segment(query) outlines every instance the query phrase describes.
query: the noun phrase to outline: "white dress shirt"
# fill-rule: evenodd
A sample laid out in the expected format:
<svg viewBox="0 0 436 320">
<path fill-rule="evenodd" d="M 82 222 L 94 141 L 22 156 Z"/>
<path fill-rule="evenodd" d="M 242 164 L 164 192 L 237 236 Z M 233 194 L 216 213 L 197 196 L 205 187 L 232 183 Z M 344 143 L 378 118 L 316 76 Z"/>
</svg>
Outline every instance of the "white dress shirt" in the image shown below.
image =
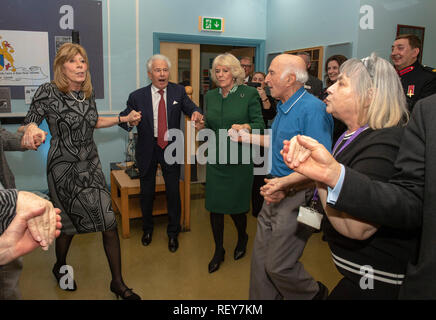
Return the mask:
<svg viewBox="0 0 436 320">
<path fill-rule="evenodd" d="M 153 84 L 151 87 L 152 100 L 153 110 L 153 115 L 154 133 L 154 137 L 157 138 L 158 134 L 158 115 L 159 103 L 161 99 L 161 96 L 159 92 L 160 89 L 156 88 Z M 165 101 L 166 110 L 167 108 L 167 88 L 163 88 L 164 92 L 163 96 Z M 168 117 L 167 119 L 167 125 L 168 123 Z"/>
</svg>

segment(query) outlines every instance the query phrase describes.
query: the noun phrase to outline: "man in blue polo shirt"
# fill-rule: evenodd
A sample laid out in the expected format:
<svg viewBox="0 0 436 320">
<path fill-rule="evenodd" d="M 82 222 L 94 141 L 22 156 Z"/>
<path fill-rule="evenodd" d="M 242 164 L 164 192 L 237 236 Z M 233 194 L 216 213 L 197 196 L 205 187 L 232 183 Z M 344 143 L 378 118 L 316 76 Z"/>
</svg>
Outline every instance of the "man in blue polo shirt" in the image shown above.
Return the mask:
<svg viewBox="0 0 436 320">
<path fill-rule="evenodd" d="M 252 257 L 249 299 L 320 299 L 327 296 L 327 288 L 314 280 L 299 261 L 307 241 L 312 233 L 313 229 L 297 222 L 297 218 L 300 206 L 306 204 L 313 194 L 313 189 L 306 189 L 287 196 L 278 203 L 268 204 L 265 200 L 258 218 L 258 223 Z M 276 57 L 271 63 L 266 80 L 273 97 L 280 100 L 277 106 L 277 114 L 273 124 L 270 145 L 272 160 L 271 175 L 278 177 L 289 176 L 296 184 L 306 181 L 305 177 L 300 174 L 289 169 L 284 162 L 280 152 L 283 146 L 283 140 L 288 140 L 298 134 L 304 134 L 320 141 L 327 149 L 331 149 L 332 139 L 333 121 L 330 115 L 326 113 L 324 103 L 307 92 L 303 87 L 308 78 L 305 64 L 302 58 L 294 55 L 283 54 Z"/>
</svg>

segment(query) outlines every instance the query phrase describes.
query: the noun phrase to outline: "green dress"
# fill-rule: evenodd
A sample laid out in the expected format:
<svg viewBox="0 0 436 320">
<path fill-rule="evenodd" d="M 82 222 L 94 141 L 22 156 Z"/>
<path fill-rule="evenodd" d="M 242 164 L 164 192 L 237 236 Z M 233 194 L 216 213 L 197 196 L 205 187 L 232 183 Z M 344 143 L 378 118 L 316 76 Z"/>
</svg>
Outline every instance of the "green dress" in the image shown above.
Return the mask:
<svg viewBox="0 0 436 320">
<path fill-rule="evenodd" d="M 229 137 L 219 139 L 220 128 L 224 132 L 231 128 L 233 124 L 249 124 L 252 129 L 263 129 L 264 125 L 258 93 L 255 88 L 244 85 L 234 86 L 226 98 L 222 97 L 219 89 L 208 91 L 205 97 L 206 114 L 206 127 L 212 130 L 215 134 L 215 143 L 209 139 L 208 152 L 208 161 L 206 167 L 206 196 L 205 207 L 210 212 L 226 214 L 236 214 L 248 212 L 250 208 L 251 191 L 253 180 L 253 164 L 251 158 L 251 146 L 247 144 L 232 142 Z M 213 146 L 217 148 L 214 157 Z M 232 153 L 231 150 L 238 150 Z"/>
</svg>

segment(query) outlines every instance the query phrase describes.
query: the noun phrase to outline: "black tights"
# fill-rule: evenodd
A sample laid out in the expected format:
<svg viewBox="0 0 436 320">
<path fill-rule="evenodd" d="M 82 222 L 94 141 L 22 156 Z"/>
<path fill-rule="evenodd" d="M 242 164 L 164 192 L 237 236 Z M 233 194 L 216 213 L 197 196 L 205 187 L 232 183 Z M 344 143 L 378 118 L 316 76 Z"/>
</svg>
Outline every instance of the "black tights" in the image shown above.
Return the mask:
<svg viewBox="0 0 436 320">
<path fill-rule="evenodd" d="M 112 278 L 112 283 L 114 287 L 125 288 L 121 273 L 121 260 L 120 243 L 117 228 L 102 232 L 103 238 L 103 244 L 104 248 L 108 261 L 111 272 Z M 56 240 L 56 256 L 57 260 L 55 266 L 58 270 L 62 265 L 66 265 L 66 257 L 68 253 L 69 248 L 74 235 L 69 235 L 62 233 Z"/>
<path fill-rule="evenodd" d="M 210 216 L 210 220 L 214 239 L 215 243 L 215 252 L 221 252 L 224 250 L 223 245 L 224 221 L 224 214 L 216 213 L 211 212 Z M 246 233 L 247 221 L 246 213 L 242 213 L 240 214 L 230 214 L 231 217 L 234 223 L 238 233 L 238 243 L 243 241 L 247 235 Z"/>
</svg>

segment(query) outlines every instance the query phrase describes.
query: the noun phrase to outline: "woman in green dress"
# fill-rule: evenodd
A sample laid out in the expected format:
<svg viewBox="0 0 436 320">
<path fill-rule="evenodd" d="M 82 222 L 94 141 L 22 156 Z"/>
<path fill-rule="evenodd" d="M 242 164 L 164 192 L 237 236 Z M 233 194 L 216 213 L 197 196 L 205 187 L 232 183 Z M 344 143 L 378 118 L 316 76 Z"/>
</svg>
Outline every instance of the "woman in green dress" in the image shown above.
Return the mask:
<svg viewBox="0 0 436 320">
<path fill-rule="evenodd" d="M 243 85 L 243 81 L 245 74 L 237 58 L 227 53 L 215 57 L 212 67 L 211 75 L 218 88 L 208 91 L 205 97 L 206 115 L 205 127 L 214 131 L 216 143 L 208 146 L 209 157 L 206 169 L 206 208 L 210 213 L 210 219 L 215 245 L 215 253 L 208 266 L 209 273 L 217 271 L 224 258 L 225 251 L 223 246 L 224 214 L 230 214 L 238 232 L 238 239 L 234 254 L 235 261 L 242 258 L 245 254 L 248 237 L 246 231 L 247 219 L 246 214 L 250 209 L 250 202 L 253 177 L 253 164 L 251 158 L 250 146 L 231 141 L 226 132 L 244 130 L 263 129 L 264 125 L 258 93 L 255 88 Z M 210 157 L 211 149 L 216 146 L 216 157 Z"/>
</svg>

